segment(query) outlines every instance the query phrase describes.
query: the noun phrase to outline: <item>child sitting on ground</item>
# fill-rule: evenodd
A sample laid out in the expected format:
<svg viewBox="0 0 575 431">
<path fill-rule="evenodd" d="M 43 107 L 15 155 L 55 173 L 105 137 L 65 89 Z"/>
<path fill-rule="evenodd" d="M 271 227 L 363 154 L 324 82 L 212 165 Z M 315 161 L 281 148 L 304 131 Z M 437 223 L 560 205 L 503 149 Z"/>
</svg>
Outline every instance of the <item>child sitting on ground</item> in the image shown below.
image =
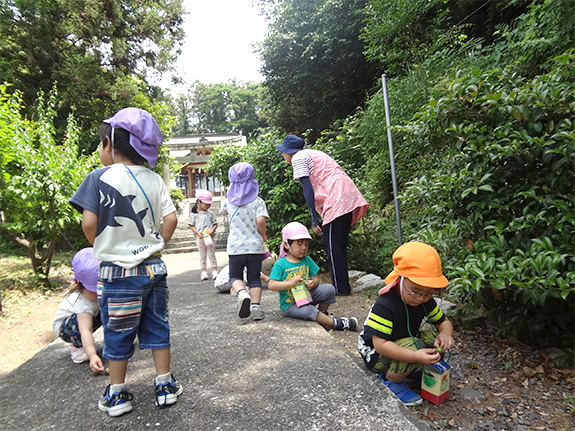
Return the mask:
<svg viewBox="0 0 575 431">
<path fill-rule="evenodd" d="M 441 360 L 440 352 L 452 348 L 454 344 L 452 324 L 444 314 L 433 297 L 448 285 L 448 280 L 442 274 L 441 260 L 436 250 L 427 244 L 416 242 L 409 242 L 400 246 L 393 254 L 394 270 L 385 278 L 386 286 L 379 291 L 379 296 L 370 310 L 363 329 L 358 338 L 358 349 L 367 367 L 378 374 L 386 386 L 407 406 L 415 406 L 422 403 L 422 397 L 410 389 L 405 381 L 407 377 L 421 381 L 420 366 L 435 363 Z M 420 331 L 420 327 L 425 317 L 438 331 Z"/>
<path fill-rule="evenodd" d="M 53 322 L 53 330 L 63 341 L 71 343 L 71 361 L 77 364 L 89 361 L 91 370 L 96 373 L 104 372 L 104 367 L 101 359 L 97 354 L 94 340 L 93 332 L 101 326 L 99 307 L 97 299 L 97 281 L 100 262 L 93 257 L 93 248 L 89 247 L 78 251 L 72 260 L 74 288 L 72 287 L 59 306 Z"/>
<path fill-rule="evenodd" d="M 304 320 L 315 321 L 326 328 L 340 330 L 357 330 L 358 324 L 357 317 L 347 317 L 336 318 L 329 315 L 327 311 L 330 305 L 336 302 L 336 288 L 330 284 L 319 284 L 319 267 L 307 254 L 311 237 L 306 227 L 300 223 L 290 222 L 282 229 L 282 245 L 280 251 L 280 257 L 273 267 L 269 277 L 268 286 L 270 290 L 279 291 L 280 309 L 288 317 Z M 305 284 L 304 292 L 306 295 L 305 289 L 309 289 L 309 302 L 299 305 L 294 295 L 294 288 L 300 285 Z"/>
</svg>

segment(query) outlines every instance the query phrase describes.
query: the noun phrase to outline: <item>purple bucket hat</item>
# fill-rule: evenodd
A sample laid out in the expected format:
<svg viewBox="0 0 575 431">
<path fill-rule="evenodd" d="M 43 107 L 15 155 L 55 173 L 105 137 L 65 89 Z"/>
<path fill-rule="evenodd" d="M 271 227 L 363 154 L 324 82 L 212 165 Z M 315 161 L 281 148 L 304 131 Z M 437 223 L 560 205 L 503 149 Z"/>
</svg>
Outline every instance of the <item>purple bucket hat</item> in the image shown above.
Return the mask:
<svg viewBox="0 0 575 431">
<path fill-rule="evenodd" d="M 102 121 L 106 123 L 110 124 L 112 128 L 122 128 L 130 133 L 129 143 L 134 149 L 140 155 L 148 162 L 149 166 L 153 168 L 156 164 L 158 157 L 157 147 L 161 146 L 163 141 L 163 135 L 155 119 L 146 111 L 138 108 L 129 107 L 120 110 L 114 116 Z"/>
<path fill-rule="evenodd" d="M 259 186 L 255 176 L 254 167 L 250 164 L 243 161 L 232 166 L 229 170 L 228 175 L 230 182 L 230 187 L 228 193 L 228 199 L 230 203 L 237 206 L 241 206 L 253 201 L 258 196 L 259 190 Z"/>
<path fill-rule="evenodd" d="M 77 252 L 72 260 L 72 268 L 74 273 L 71 280 L 81 283 L 83 287 L 92 292 L 96 292 L 97 288 L 98 270 L 101 262 L 93 257 L 93 247 L 88 247 Z"/>
</svg>

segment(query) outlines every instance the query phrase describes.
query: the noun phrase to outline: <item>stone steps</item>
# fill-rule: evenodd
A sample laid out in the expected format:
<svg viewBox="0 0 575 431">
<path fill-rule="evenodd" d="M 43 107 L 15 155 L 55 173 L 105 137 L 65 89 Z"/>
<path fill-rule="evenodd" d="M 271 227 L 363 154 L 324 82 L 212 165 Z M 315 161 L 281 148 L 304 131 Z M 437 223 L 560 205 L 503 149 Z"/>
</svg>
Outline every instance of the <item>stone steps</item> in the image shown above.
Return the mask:
<svg viewBox="0 0 575 431">
<path fill-rule="evenodd" d="M 193 200 L 184 200 L 184 210 L 178 216 L 178 224 L 170 241 L 162 252 L 166 254 L 182 253 L 197 252 L 196 240 L 195 236 L 188 226 L 188 219 Z M 216 251 L 226 251 L 228 231 L 227 216 L 223 216 L 218 214 L 220 207 L 220 202 L 215 199 L 210 209 L 216 214 L 218 224 L 218 228 L 214 239 Z"/>
</svg>

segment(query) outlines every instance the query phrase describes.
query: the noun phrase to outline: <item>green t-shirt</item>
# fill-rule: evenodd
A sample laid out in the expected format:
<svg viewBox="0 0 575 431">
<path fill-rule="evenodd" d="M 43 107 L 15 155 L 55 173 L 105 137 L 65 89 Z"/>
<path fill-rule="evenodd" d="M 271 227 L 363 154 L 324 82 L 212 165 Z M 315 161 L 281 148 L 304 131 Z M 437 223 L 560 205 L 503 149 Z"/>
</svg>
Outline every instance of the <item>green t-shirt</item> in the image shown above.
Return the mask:
<svg viewBox="0 0 575 431">
<path fill-rule="evenodd" d="M 270 279 L 281 281 L 289 280 L 299 275 L 301 275 L 305 281 L 316 275 L 319 271 L 319 267 L 317 265 L 309 256 L 306 256 L 297 263 L 290 262 L 284 257 L 280 259 L 274 264 L 270 275 Z M 284 311 L 291 305 L 295 303 L 295 301 L 290 287 L 279 291 L 280 310 Z"/>
</svg>

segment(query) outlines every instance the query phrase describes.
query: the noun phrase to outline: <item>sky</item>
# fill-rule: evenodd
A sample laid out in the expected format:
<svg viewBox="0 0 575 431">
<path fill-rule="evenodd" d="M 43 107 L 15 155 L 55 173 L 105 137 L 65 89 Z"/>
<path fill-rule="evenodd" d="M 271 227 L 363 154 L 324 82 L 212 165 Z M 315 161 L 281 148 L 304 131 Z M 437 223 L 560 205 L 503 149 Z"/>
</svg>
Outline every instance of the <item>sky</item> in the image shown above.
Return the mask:
<svg viewBox="0 0 575 431">
<path fill-rule="evenodd" d="M 179 59 L 176 64 L 179 76 L 185 80 L 186 85 L 175 87 L 170 81 L 169 76 L 165 76 L 158 84 L 173 94 L 184 92 L 196 79 L 206 84 L 224 83 L 230 80 L 261 82 L 263 77 L 259 74 L 260 62 L 257 54 L 253 52 L 255 44 L 264 39 L 267 25 L 263 17 L 259 16 L 259 11 L 253 0 L 182 0 L 187 13 L 183 27 L 186 34 Z"/>
</svg>

